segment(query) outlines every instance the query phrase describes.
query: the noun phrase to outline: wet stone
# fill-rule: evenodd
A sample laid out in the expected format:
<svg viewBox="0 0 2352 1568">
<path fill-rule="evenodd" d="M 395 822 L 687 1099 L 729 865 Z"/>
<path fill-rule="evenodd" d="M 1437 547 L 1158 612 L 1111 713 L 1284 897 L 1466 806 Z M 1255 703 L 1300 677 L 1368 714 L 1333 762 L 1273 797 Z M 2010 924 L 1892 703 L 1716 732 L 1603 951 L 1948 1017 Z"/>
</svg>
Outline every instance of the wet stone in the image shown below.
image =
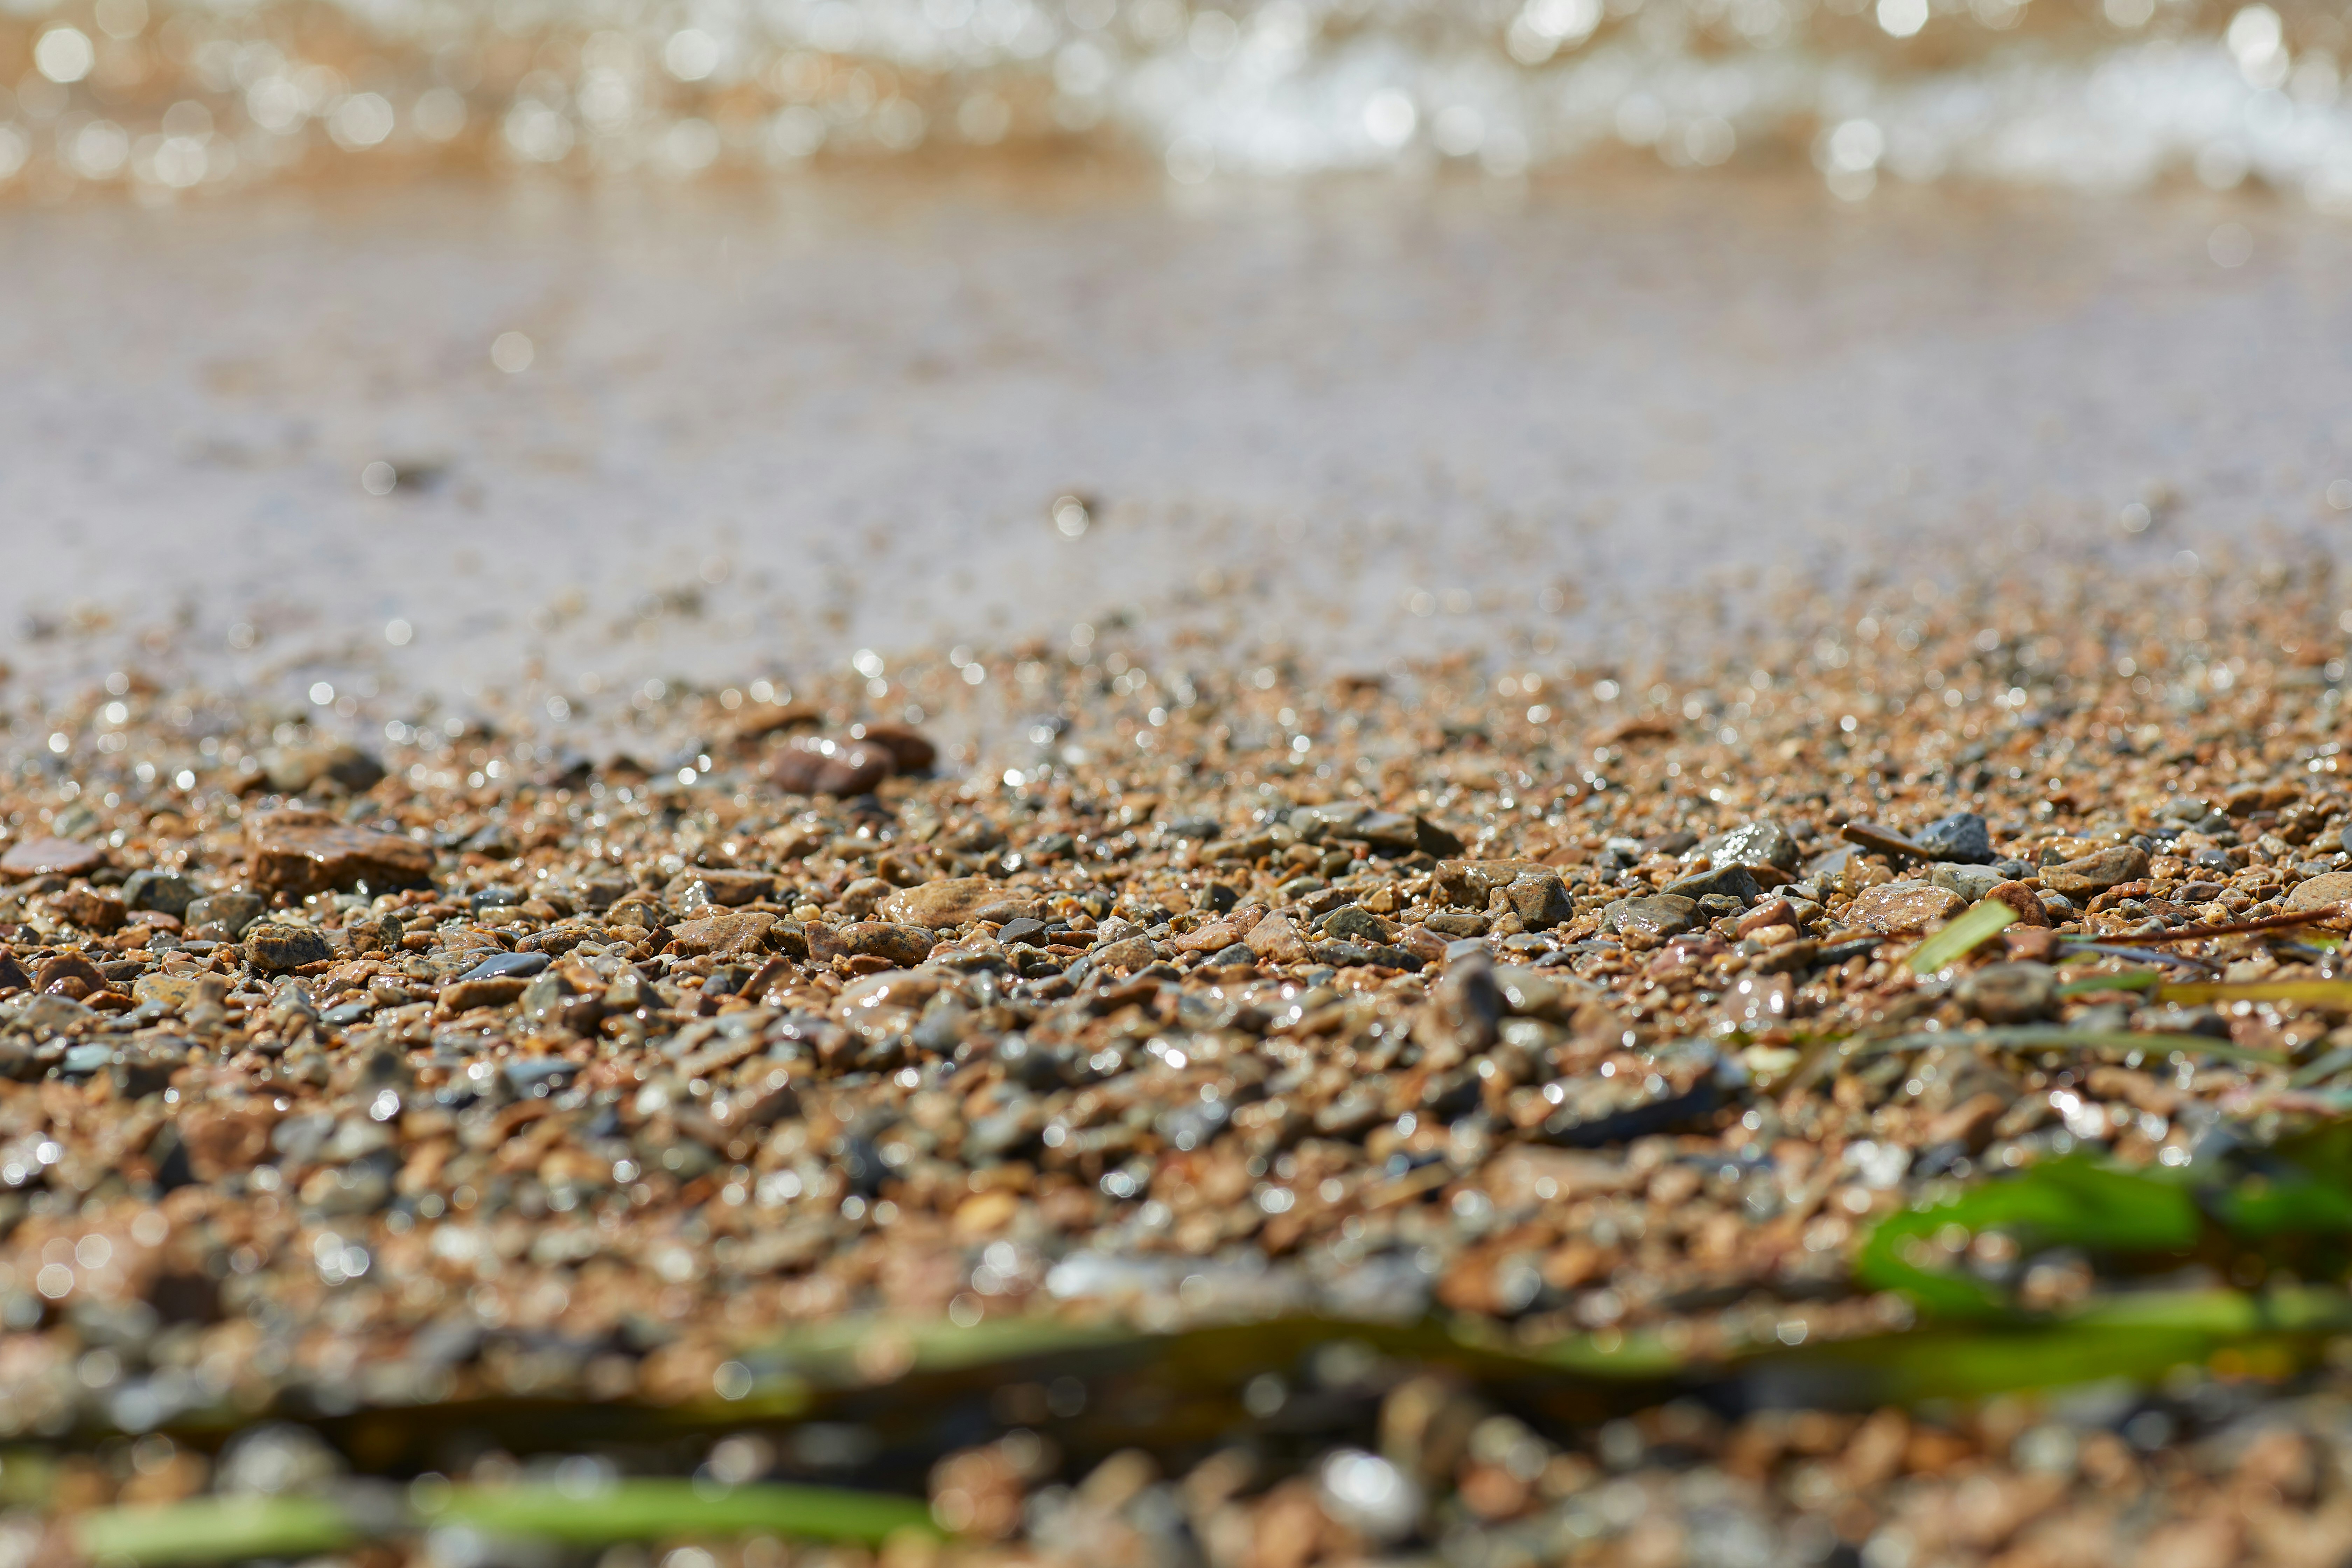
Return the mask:
<svg viewBox="0 0 2352 1568">
<path fill-rule="evenodd" d="M 184 924 L 191 931 L 212 926 L 224 931 L 230 941 L 241 939 L 247 928 L 266 912 L 268 902 L 253 893 L 232 891 L 213 894 L 191 901 L 183 915 Z"/>
<path fill-rule="evenodd" d="M 184 919 L 189 904 L 199 896 L 199 889 L 187 877 L 178 872 L 141 868 L 125 879 L 121 890 L 126 908 L 132 911 L 155 911 Z"/>
<path fill-rule="evenodd" d="M 103 863 L 103 852 L 91 846 L 59 837 L 36 837 L 18 843 L 0 856 L 0 876 L 13 880 L 48 875 L 67 877 L 84 875 Z"/>
<path fill-rule="evenodd" d="M 1958 914 L 1966 906 L 1953 892 L 1923 881 L 1905 880 L 1885 883 L 1867 890 L 1855 899 L 1848 912 L 1849 921 L 1863 928 L 1892 935 L 1917 934 Z"/>
<path fill-rule="evenodd" d="M 2043 889 L 2075 900 L 2092 896 L 2123 883 L 2146 879 L 2149 869 L 2149 859 L 2146 852 L 2133 846 L 2119 846 L 2042 868 L 2039 878 Z"/>
<path fill-rule="evenodd" d="M 374 889 L 415 887 L 430 880 L 434 865 L 432 851 L 426 846 L 403 836 L 339 825 L 323 812 L 282 811 L 259 814 L 246 825 L 255 889 L 300 895 L 366 885 Z"/>
<path fill-rule="evenodd" d="M 1979 901 L 2006 879 L 1993 867 L 1957 862 L 1940 862 L 1929 867 L 1928 879 L 1932 885 L 1948 890 L 1970 904 Z"/>
<path fill-rule="evenodd" d="M 2301 912 L 2322 908 L 2352 899 L 2352 871 L 2332 871 L 2308 879 L 2294 889 L 2285 900 L 2284 908 L 2289 912 Z"/>
<path fill-rule="evenodd" d="M 2038 963 L 2015 962 L 1992 964 L 1969 973 L 1955 989 L 1954 997 L 1970 1016 L 1992 1025 L 2013 1025 L 2037 1021 L 2053 1016 L 2058 1003 L 2057 974 L 2049 965 Z"/>
<path fill-rule="evenodd" d="M 1995 858 L 1988 824 L 1979 813 L 1963 811 L 1946 816 L 1924 826 L 1910 835 L 1911 839 L 1940 860 L 1969 864 L 1988 864 Z"/>
<path fill-rule="evenodd" d="M 1765 819 L 1742 824 L 1726 832 L 1701 840 L 1696 847 L 1708 855 L 1715 866 L 1769 867 L 1785 873 L 1794 873 L 1801 860 L 1801 853 L 1796 841 L 1780 824 Z"/>
<path fill-rule="evenodd" d="M 309 927 L 264 922 L 248 927 L 244 938 L 245 958 L 257 969 L 271 973 L 287 972 L 333 958 L 334 951 L 326 935 Z"/>
<path fill-rule="evenodd" d="M 1703 873 L 1680 879 L 1666 885 L 1662 890 L 1662 895 L 1700 900 L 1714 896 L 1725 896 L 1735 900 L 1744 906 L 1759 896 L 1761 889 L 1753 874 L 1745 865 L 1735 864 L 1717 867 Z"/>
<path fill-rule="evenodd" d="M 1009 888 L 985 878 L 959 878 L 929 882 L 890 893 L 883 900 L 878 910 L 891 921 L 939 930 L 960 927 L 974 921 L 1013 921 L 1033 916 L 1041 904 L 1035 894 L 1024 889 Z"/>
<path fill-rule="evenodd" d="M 1691 931 L 1700 922 L 1696 900 L 1676 894 L 1663 893 L 1624 899 L 1608 906 L 1603 914 L 1604 928 L 1615 933 L 1670 936 Z"/>
</svg>

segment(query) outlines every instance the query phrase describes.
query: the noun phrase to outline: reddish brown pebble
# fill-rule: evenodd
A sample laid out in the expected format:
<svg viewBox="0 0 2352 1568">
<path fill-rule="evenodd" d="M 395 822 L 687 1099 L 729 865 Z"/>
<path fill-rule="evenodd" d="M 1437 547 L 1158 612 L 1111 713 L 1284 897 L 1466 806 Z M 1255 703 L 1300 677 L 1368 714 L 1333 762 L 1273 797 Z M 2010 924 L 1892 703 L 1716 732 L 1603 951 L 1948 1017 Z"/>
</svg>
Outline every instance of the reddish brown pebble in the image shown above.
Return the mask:
<svg viewBox="0 0 2352 1568">
<path fill-rule="evenodd" d="M 0 874 L 16 880 L 43 875 L 74 876 L 86 874 L 102 863 L 103 853 L 90 846 L 58 837 L 40 837 L 24 841 L 0 856 Z"/>
<path fill-rule="evenodd" d="M 891 752 L 880 744 L 812 736 L 794 737 L 779 753 L 770 768 L 771 776 L 781 788 L 795 794 L 846 796 L 870 793 L 897 770 Z"/>
<path fill-rule="evenodd" d="M 402 836 L 339 825 L 325 812 L 292 809 L 262 813 L 247 822 L 247 837 L 252 854 L 251 881 L 257 891 L 298 896 L 366 884 L 376 890 L 420 885 L 430 879 L 435 860 L 427 846 Z"/>
</svg>

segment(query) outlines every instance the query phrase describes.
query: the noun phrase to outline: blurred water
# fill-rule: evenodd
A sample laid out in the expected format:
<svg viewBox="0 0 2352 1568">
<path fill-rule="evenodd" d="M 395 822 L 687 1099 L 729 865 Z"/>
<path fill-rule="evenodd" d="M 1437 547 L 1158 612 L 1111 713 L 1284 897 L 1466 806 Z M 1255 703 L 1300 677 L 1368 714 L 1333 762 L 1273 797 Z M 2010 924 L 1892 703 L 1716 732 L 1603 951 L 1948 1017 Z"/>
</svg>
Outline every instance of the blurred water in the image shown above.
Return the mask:
<svg viewBox="0 0 2352 1568">
<path fill-rule="evenodd" d="M 2341 99 L 2346 17 L 2332 5 L 2149 0 L 13 0 L 0 26 L 1 178 L 51 198 L 87 185 L 122 185 L 155 200 L 190 190 L 454 168 L 685 178 L 868 160 L 930 162 L 1071 152 L 1148 160 L 1178 183 L 1340 169 L 1473 169 L 1490 178 L 1593 161 L 1652 168 L 1807 167 L 1843 199 L 1864 200 L 1883 184 L 1967 180 L 2111 191 L 2175 179 L 2225 190 L 2252 178 L 2334 213 L 2352 209 L 2352 110 Z"/>
<path fill-rule="evenodd" d="M 1169 193 L 1159 180 L 939 178 L 865 171 L 771 188 L 444 184 L 408 191 L 258 195 L 156 213 L 118 201 L 19 211 L 0 226 L 0 263 L 24 309 L 0 314 L 1 655 L 33 691 L 135 668 L 284 692 L 430 692 L 460 708 L 509 685 L 585 710 L 660 680 L 740 680 L 933 647 L 1066 646 L 1118 616 L 1219 659 L 1281 645 L 1359 668 L 1443 649 L 1698 659 L 1789 587 L 1882 572 L 1925 593 L 1974 573 L 2055 588 L 2083 567 L 2194 575 L 2251 554 L 2336 552 L 2352 517 L 2352 236 L 2331 220 L 2210 196 L 2125 200 L 1893 193 L 1855 206 L 1801 179 L 1583 182 L 1524 191 L 1349 182 Z"/>
</svg>

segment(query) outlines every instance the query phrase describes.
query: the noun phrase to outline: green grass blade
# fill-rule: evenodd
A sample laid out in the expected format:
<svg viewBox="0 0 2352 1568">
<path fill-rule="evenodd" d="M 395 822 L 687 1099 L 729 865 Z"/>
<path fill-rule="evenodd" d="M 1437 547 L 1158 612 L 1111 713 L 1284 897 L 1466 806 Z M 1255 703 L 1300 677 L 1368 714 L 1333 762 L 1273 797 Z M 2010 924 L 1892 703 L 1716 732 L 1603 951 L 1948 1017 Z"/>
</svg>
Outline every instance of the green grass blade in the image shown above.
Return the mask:
<svg viewBox="0 0 2352 1568">
<path fill-rule="evenodd" d="M 2242 982 L 2183 982 L 2160 984 L 2156 993 L 2159 1000 L 2190 1005 L 2240 1000 L 2301 1003 L 2342 1011 L 2352 1011 L 2352 980 L 2290 980 Z"/>
<path fill-rule="evenodd" d="M 776 1484 L 724 1485 L 674 1479 L 632 1479 L 599 1487 L 568 1489 L 537 1485 L 455 1489 L 426 1519 L 431 1524 L 464 1524 L 494 1535 L 530 1537 L 583 1545 L 684 1536 L 719 1537 L 761 1532 L 793 1539 L 876 1544 L 904 1530 L 936 1532 L 926 1505 L 912 1500 L 871 1492 Z"/>
<path fill-rule="evenodd" d="M 118 1559 L 142 1565 L 218 1563 L 260 1558 L 299 1558 L 335 1550 L 359 1540 L 361 1533 L 343 1510 L 327 1499 L 312 1497 L 214 1497 L 163 1505 L 101 1510 L 81 1517 L 73 1531 L 82 1556 L 98 1563 Z"/>
<path fill-rule="evenodd" d="M 2019 918 L 2017 912 L 2000 901 L 1987 899 L 1976 904 L 1923 942 L 1910 957 L 1909 966 L 1916 974 L 1925 975 L 1941 970 L 2003 931 Z"/>
</svg>

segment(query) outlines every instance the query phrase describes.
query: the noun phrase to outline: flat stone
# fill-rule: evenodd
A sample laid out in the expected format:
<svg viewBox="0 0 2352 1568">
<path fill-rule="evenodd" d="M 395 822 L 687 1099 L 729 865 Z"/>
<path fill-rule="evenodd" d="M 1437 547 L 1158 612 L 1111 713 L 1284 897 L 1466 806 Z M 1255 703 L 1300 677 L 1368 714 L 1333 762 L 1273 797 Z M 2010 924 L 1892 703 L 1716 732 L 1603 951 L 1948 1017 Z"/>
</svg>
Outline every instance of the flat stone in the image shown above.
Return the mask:
<svg viewBox="0 0 2352 1568">
<path fill-rule="evenodd" d="M 1845 917 L 1849 923 L 1890 935 L 1918 933 L 1956 915 L 1967 906 L 1951 891 L 1919 880 L 1898 880 L 1870 889 L 1855 899 Z"/>
<path fill-rule="evenodd" d="M 1043 908 L 1042 899 L 1026 889 L 1009 888 L 985 878 L 959 878 L 929 882 L 894 892 L 882 901 L 878 911 L 892 921 L 939 930 L 959 927 L 974 921 L 1004 922 L 1022 918 L 1034 918 Z"/>
<path fill-rule="evenodd" d="M 1670 936 L 1691 931 L 1700 922 L 1696 900 L 1677 894 L 1663 893 L 1623 899 L 1608 906 L 1603 912 L 1604 929 L 1622 934 L 1644 933 L 1656 936 Z"/>
<path fill-rule="evenodd" d="M 1709 855 L 1713 866 L 1768 866 L 1792 875 L 1801 862 L 1801 852 L 1795 839 L 1780 824 L 1764 819 L 1745 823 L 1703 840 L 1696 847 Z"/>
<path fill-rule="evenodd" d="M 1932 885 L 1947 889 L 1971 904 L 1979 901 L 2005 879 L 2000 871 L 1990 866 L 1958 862 L 1939 862 L 1929 868 L 1928 879 Z"/>
<path fill-rule="evenodd" d="M 1321 934 L 1334 942 L 1349 942 L 1376 945 L 1389 943 L 1393 938 L 1396 930 L 1392 924 L 1354 904 L 1347 904 L 1325 916 L 1319 924 Z"/>
<path fill-rule="evenodd" d="M 459 981 L 445 987 L 438 996 L 438 1012 L 450 1016 L 481 1006 L 502 1006 L 519 1000 L 530 984 L 524 978 L 509 976 L 489 979 Z"/>
<path fill-rule="evenodd" d="M 683 956 L 709 956 L 724 959 L 740 958 L 761 951 L 769 931 L 777 923 L 774 916 L 757 910 L 731 914 L 709 916 L 682 922 L 673 930 L 670 950 Z"/>
<path fill-rule="evenodd" d="M 770 775 L 780 787 L 793 794 L 824 795 L 845 797 L 870 793 L 898 770 L 892 752 L 882 743 L 814 736 L 796 736 L 781 750 L 770 766 Z"/>
<path fill-rule="evenodd" d="M 1307 944 L 1289 918 L 1282 915 L 1270 915 L 1255 924 L 1244 939 L 1245 943 L 1260 959 L 1278 964 L 1302 963 L 1307 957 Z"/>
<path fill-rule="evenodd" d="M 385 776 L 385 770 L 376 758 L 356 748 L 345 745 L 276 747 L 266 749 L 259 757 L 272 788 L 285 795 L 299 794 L 325 779 L 345 791 L 357 795 L 372 788 Z"/>
<path fill-rule="evenodd" d="M 2150 862 L 2146 853 L 2135 846 L 2117 846 L 2042 869 L 2040 875 L 2042 888 L 2072 898 L 2094 895 L 2122 883 L 2147 879 Z"/>
<path fill-rule="evenodd" d="M 1147 966 L 1155 961 L 1158 955 L 1151 942 L 1144 936 L 1135 936 L 1095 949 L 1088 956 L 1096 968 L 1118 973 L 1130 973 Z"/>
<path fill-rule="evenodd" d="M 1221 953 L 1230 947 L 1243 942 L 1249 932 L 1266 914 L 1260 906 L 1246 906 L 1172 939 L 1170 944 L 1175 952 Z M 1000 940 L 1008 940 L 1000 931 Z"/>
<path fill-rule="evenodd" d="M 1507 885 L 1505 893 L 1514 911 L 1529 930 L 1548 930 L 1575 919 L 1575 905 L 1559 876 L 1550 870 L 1522 875 Z"/>
<path fill-rule="evenodd" d="M 910 967 L 925 961 L 937 940 L 926 926 L 883 921 L 860 921 L 841 928 L 837 935 L 851 954 L 881 958 L 901 967 Z"/>
<path fill-rule="evenodd" d="M 664 889 L 665 900 L 675 909 L 689 908 L 696 904 L 735 907 L 768 899 L 775 891 L 775 877 L 768 872 L 694 868 L 673 878 Z"/>
<path fill-rule="evenodd" d="M 1453 859 L 1441 861 L 1434 872 L 1434 887 L 1445 903 L 1485 910 L 1496 889 L 1505 888 L 1523 875 L 1552 873 L 1553 868 L 1537 861 L 1501 859 L 1476 860 Z"/>
<path fill-rule="evenodd" d="M 0 875 L 14 880 L 45 875 L 76 876 L 85 874 L 103 863 L 103 852 L 89 845 L 60 837 L 38 837 L 22 841 L 0 856 Z"/>
<path fill-rule="evenodd" d="M 231 942 L 241 938 L 247 929 L 267 910 L 268 901 L 253 894 L 240 891 L 228 891 L 197 899 L 187 905 L 183 916 L 184 926 L 192 931 L 205 926 L 218 926 L 224 929 Z"/>
<path fill-rule="evenodd" d="M 2054 1016 L 2058 1001 L 2056 973 L 2047 964 L 2024 961 L 1993 964 L 1968 974 L 1954 990 L 1955 1000 L 1974 1017 L 1993 1025 L 2022 1024 Z"/>
<path fill-rule="evenodd" d="M 1924 826 L 1910 836 L 1914 841 L 1935 855 L 1939 860 L 1973 864 L 1988 864 L 1995 858 L 1987 820 L 1978 813 L 1964 811 L 1949 815 Z"/>
<path fill-rule="evenodd" d="M 499 952 L 459 975 L 460 982 L 512 977 L 528 978 L 546 969 L 551 962 L 546 952 Z"/>
<path fill-rule="evenodd" d="M 290 971 L 310 963 L 330 961 L 335 952 L 326 935 L 307 926 L 265 922 L 253 925 L 246 933 L 244 946 L 247 961 L 256 969 L 270 972 Z"/>
<path fill-rule="evenodd" d="M 1713 896 L 1727 896 L 1739 900 L 1743 906 L 1759 897 L 1761 889 L 1752 873 L 1744 864 L 1720 865 L 1706 872 L 1677 879 L 1662 889 L 1664 894 L 1698 900 Z"/>
<path fill-rule="evenodd" d="M 926 772 L 934 765 L 937 756 L 937 747 L 921 734 L 906 726 L 885 723 L 870 723 L 853 728 L 853 738 L 881 747 L 888 752 L 897 773 L 909 774 Z"/>
<path fill-rule="evenodd" d="M 430 881 L 434 860 L 429 847 L 403 836 L 340 825 L 323 812 L 287 810 L 259 814 L 247 822 L 247 838 L 252 859 L 252 880 L 257 890 L 300 896 L 366 883 L 373 890 L 421 885 Z"/>
<path fill-rule="evenodd" d="M 122 885 L 121 893 L 127 910 L 154 911 L 183 919 L 189 905 L 199 896 L 197 888 L 181 873 L 144 868 L 131 874 Z"/>
<path fill-rule="evenodd" d="M 2301 883 L 2291 891 L 2284 905 L 2286 912 L 2296 913 L 2317 909 L 2352 899 L 2352 871 L 2334 871 L 2312 878 Z"/>
</svg>

